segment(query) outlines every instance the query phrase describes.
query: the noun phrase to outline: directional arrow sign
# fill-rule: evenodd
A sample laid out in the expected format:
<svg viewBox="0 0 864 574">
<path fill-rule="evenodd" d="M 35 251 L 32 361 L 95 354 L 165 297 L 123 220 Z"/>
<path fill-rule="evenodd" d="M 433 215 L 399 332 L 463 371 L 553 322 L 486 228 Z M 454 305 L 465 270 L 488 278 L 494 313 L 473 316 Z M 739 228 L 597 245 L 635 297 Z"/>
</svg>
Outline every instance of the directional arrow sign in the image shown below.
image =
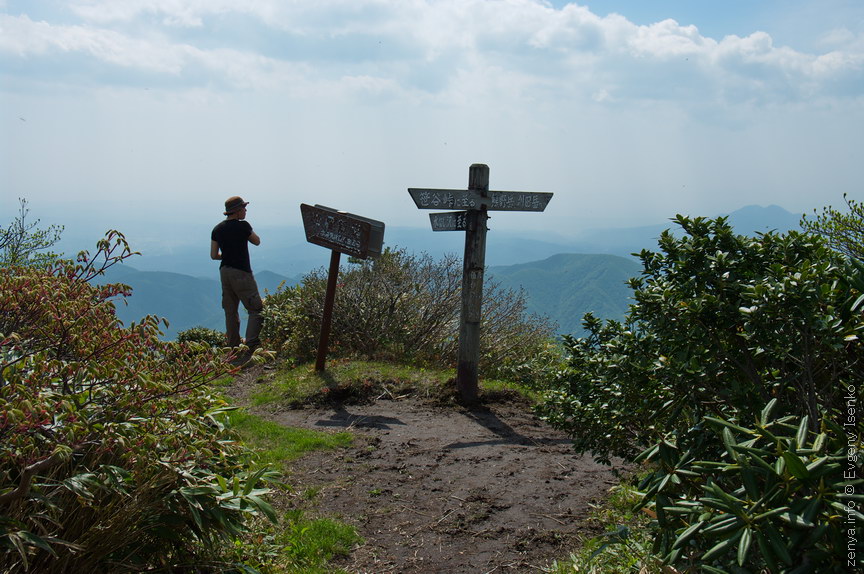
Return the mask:
<svg viewBox="0 0 864 574">
<path fill-rule="evenodd" d="M 481 209 L 483 197 L 476 191 L 462 190 L 424 189 L 410 188 L 408 190 L 417 207 L 421 209 Z"/>
<path fill-rule="evenodd" d="M 454 212 L 430 213 L 430 219 L 433 231 L 463 231 L 467 229 L 467 211 L 458 211 Z"/>
<path fill-rule="evenodd" d="M 488 191 L 488 203 L 487 210 L 494 211 L 524 211 L 543 212 L 554 194 L 550 192 L 529 192 L 507 191 Z"/>
<path fill-rule="evenodd" d="M 435 189 L 409 188 L 408 190 L 417 207 L 421 209 L 480 209 L 484 207 L 490 211 L 528 211 L 543 212 L 554 194 L 548 192 L 488 191 L 486 197 L 482 196 L 480 192 L 473 190 L 457 190 Z"/>
</svg>

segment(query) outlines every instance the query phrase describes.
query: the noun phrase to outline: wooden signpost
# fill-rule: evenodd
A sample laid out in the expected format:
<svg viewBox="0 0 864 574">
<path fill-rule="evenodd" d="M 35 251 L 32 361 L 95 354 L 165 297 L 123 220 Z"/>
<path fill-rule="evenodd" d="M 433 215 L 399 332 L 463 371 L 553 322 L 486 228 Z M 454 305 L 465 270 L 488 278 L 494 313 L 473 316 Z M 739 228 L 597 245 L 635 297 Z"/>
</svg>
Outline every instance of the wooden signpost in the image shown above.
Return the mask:
<svg viewBox="0 0 864 574">
<path fill-rule="evenodd" d="M 307 241 L 332 250 L 322 320 L 321 330 L 315 368 L 316 371 L 324 371 L 330 331 L 341 253 L 363 259 L 380 256 L 383 244 L 384 223 L 353 214 L 336 210 L 325 206 L 301 204 L 301 212 Z"/>
<path fill-rule="evenodd" d="M 459 347 L 457 369 L 457 386 L 463 403 L 475 403 L 478 398 L 478 367 L 480 351 L 480 331 L 483 275 L 485 266 L 486 224 L 488 211 L 544 211 L 553 194 L 544 192 L 489 191 L 489 167 L 483 164 L 472 164 L 469 169 L 469 182 L 467 190 L 409 188 L 408 192 L 419 209 L 459 209 L 463 211 L 429 214 L 433 231 L 466 231 L 463 263 L 462 302 L 459 333 Z"/>
</svg>

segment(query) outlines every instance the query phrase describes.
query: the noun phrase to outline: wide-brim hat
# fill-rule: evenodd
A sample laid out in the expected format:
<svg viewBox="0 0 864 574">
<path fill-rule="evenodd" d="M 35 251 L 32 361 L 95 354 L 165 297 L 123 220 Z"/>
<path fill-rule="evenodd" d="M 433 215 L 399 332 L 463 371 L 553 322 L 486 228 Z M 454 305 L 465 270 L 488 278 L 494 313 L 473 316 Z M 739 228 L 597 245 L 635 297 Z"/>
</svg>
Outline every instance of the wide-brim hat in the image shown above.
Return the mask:
<svg viewBox="0 0 864 574">
<path fill-rule="evenodd" d="M 240 196 L 232 196 L 225 201 L 225 210 L 224 215 L 229 215 L 238 211 L 241 209 L 246 207 L 249 203 L 244 201 Z"/>
</svg>

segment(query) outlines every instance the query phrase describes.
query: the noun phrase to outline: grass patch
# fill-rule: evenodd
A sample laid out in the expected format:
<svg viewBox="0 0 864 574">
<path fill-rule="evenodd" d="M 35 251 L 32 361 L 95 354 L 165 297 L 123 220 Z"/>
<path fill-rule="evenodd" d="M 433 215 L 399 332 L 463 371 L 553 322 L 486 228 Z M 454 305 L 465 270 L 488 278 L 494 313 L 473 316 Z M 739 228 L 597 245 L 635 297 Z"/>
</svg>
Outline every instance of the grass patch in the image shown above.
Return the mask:
<svg viewBox="0 0 864 574">
<path fill-rule="evenodd" d="M 539 402 L 542 396 L 539 392 L 521 384 L 503 380 L 493 379 L 482 379 L 480 383 L 481 398 L 485 400 L 494 400 L 505 401 L 509 399 L 518 398 L 527 399 L 531 404 L 535 404 Z"/>
<path fill-rule="evenodd" d="M 354 404 L 369 402 L 379 398 L 397 398 L 418 394 L 430 396 L 446 392 L 447 382 L 455 376 L 452 370 L 433 370 L 391 363 L 347 360 L 332 360 L 324 372 L 316 372 L 313 364 L 306 364 L 295 367 L 285 367 L 275 372 L 250 399 L 254 406 L 275 405 L 287 407 L 297 407 L 310 404 L 331 404 L 335 402 Z"/>
<path fill-rule="evenodd" d="M 263 521 L 253 525 L 252 532 L 236 542 L 232 548 L 226 551 L 225 562 L 253 567 L 260 574 L 284 574 L 288 573 L 319 574 L 331 574 L 345 572 L 334 567 L 328 563 L 335 558 L 349 555 L 353 548 L 364 541 L 354 527 L 328 518 L 308 518 L 301 510 L 289 510 L 280 519 L 278 525 Z M 230 572 L 241 571 L 232 568 Z"/>
<path fill-rule="evenodd" d="M 316 372 L 312 363 L 293 367 L 285 366 L 269 377 L 249 399 L 254 406 L 273 405 L 285 408 L 297 408 L 308 405 L 347 404 L 363 404 L 379 399 L 395 399 L 418 395 L 447 402 L 451 402 L 456 394 L 454 369 L 435 369 L 381 362 L 341 359 L 330 361 L 325 372 Z M 502 380 L 484 379 L 480 381 L 481 400 L 499 402 L 514 398 L 528 399 L 531 403 L 537 402 L 540 395 L 526 386 Z"/>
<path fill-rule="evenodd" d="M 285 464 L 298 458 L 311 451 L 343 448 L 351 445 L 353 438 L 350 432 L 332 433 L 284 426 L 249 413 L 242 409 L 230 413 L 230 424 L 240 435 L 244 443 L 254 447 L 259 454 L 261 462 L 281 469 Z"/>
<path fill-rule="evenodd" d="M 328 518 L 308 519 L 299 511 L 294 511 L 293 515 L 288 520 L 289 526 L 286 530 L 284 544 L 292 558 L 292 564 L 305 567 L 304 572 L 310 571 L 308 569 L 322 566 L 337 556 L 344 556 L 349 554 L 353 546 L 363 541 L 357 533 L 354 527 Z"/>
<path fill-rule="evenodd" d="M 262 518 L 253 519 L 249 525 L 249 531 L 224 550 L 223 559 L 228 563 L 247 566 L 263 574 L 301 573 L 306 574 L 330 574 L 341 572 L 327 563 L 335 558 L 348 555 L 355 545 L 364 542 L 354 527 L 330 518 L 309 518 L 299 509 L 286 509 L 276 525 Z M 326 432 L 284 426 L 249 413 L 244 408 L 229 413 L 229 423 L 243 441 L 258 453 L 260 463 L 287 472 L 290 462 L 312 451 L 350 447 L 354 436 L 348 432 Z M 301 494 L 304 500 L 311 500 L 318 494 L 319 488 L 308 488 Z"/>
<path fill-rule="evenodd" d="M 634 513 L 633 509 L 640 499 L 640 495 L 636 488 L 623 481 L 613 488 L 609 497 L 602 506 L 596 507 L 589 516 L 588 520 L 607 527 L 607 531 L 602 535 L 584 540 L 580 548 L 565 560 L 555 561 L 545 572 L 549 574 L 604 574 L 609 572 L 641 574 L 665 574 L 675 570 L 665 569 L 661 562 L 661 558 L 651 552 L 654 541 L 653 533 L 650 525 L 653 518 L 644 512 Z"/>
</svg>

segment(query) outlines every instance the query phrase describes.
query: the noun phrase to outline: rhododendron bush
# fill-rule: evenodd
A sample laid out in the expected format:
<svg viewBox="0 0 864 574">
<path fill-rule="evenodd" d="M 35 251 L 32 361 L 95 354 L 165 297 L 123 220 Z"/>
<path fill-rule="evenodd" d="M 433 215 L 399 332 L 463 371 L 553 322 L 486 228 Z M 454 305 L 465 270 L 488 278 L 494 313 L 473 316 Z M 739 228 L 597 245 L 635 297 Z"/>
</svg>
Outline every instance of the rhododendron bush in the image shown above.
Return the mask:
<svg viewBox="0 0 864 574">
<path fill-rule="evenodd" d="M 139 324 L 123 326 L 116 317 L 114 304 L 121 304 L 129 289 L 121 284 L 96 285 L 91 282 L 103 270 L 132 254 L 121 233 L 109 232 L 92 258 L 86 252 L 79 255 L 77 263 L 59 261 L 48 268 L 12 267 L 0 271 L 0 572 L 114 572 L 165 569 L 208 563 L 223 540 L 239 534 L 249 514 L 273 514 L 259 485 L 273 476 L 265 469 L 255 469 L 250 450 L 238 443 L 224 422 L 228 405 L 211 392 L 210 383 L 231 369 L 219 352 L 201 345 L 160 341 L 159 319 L 145 316 Z"/>
</svg>

